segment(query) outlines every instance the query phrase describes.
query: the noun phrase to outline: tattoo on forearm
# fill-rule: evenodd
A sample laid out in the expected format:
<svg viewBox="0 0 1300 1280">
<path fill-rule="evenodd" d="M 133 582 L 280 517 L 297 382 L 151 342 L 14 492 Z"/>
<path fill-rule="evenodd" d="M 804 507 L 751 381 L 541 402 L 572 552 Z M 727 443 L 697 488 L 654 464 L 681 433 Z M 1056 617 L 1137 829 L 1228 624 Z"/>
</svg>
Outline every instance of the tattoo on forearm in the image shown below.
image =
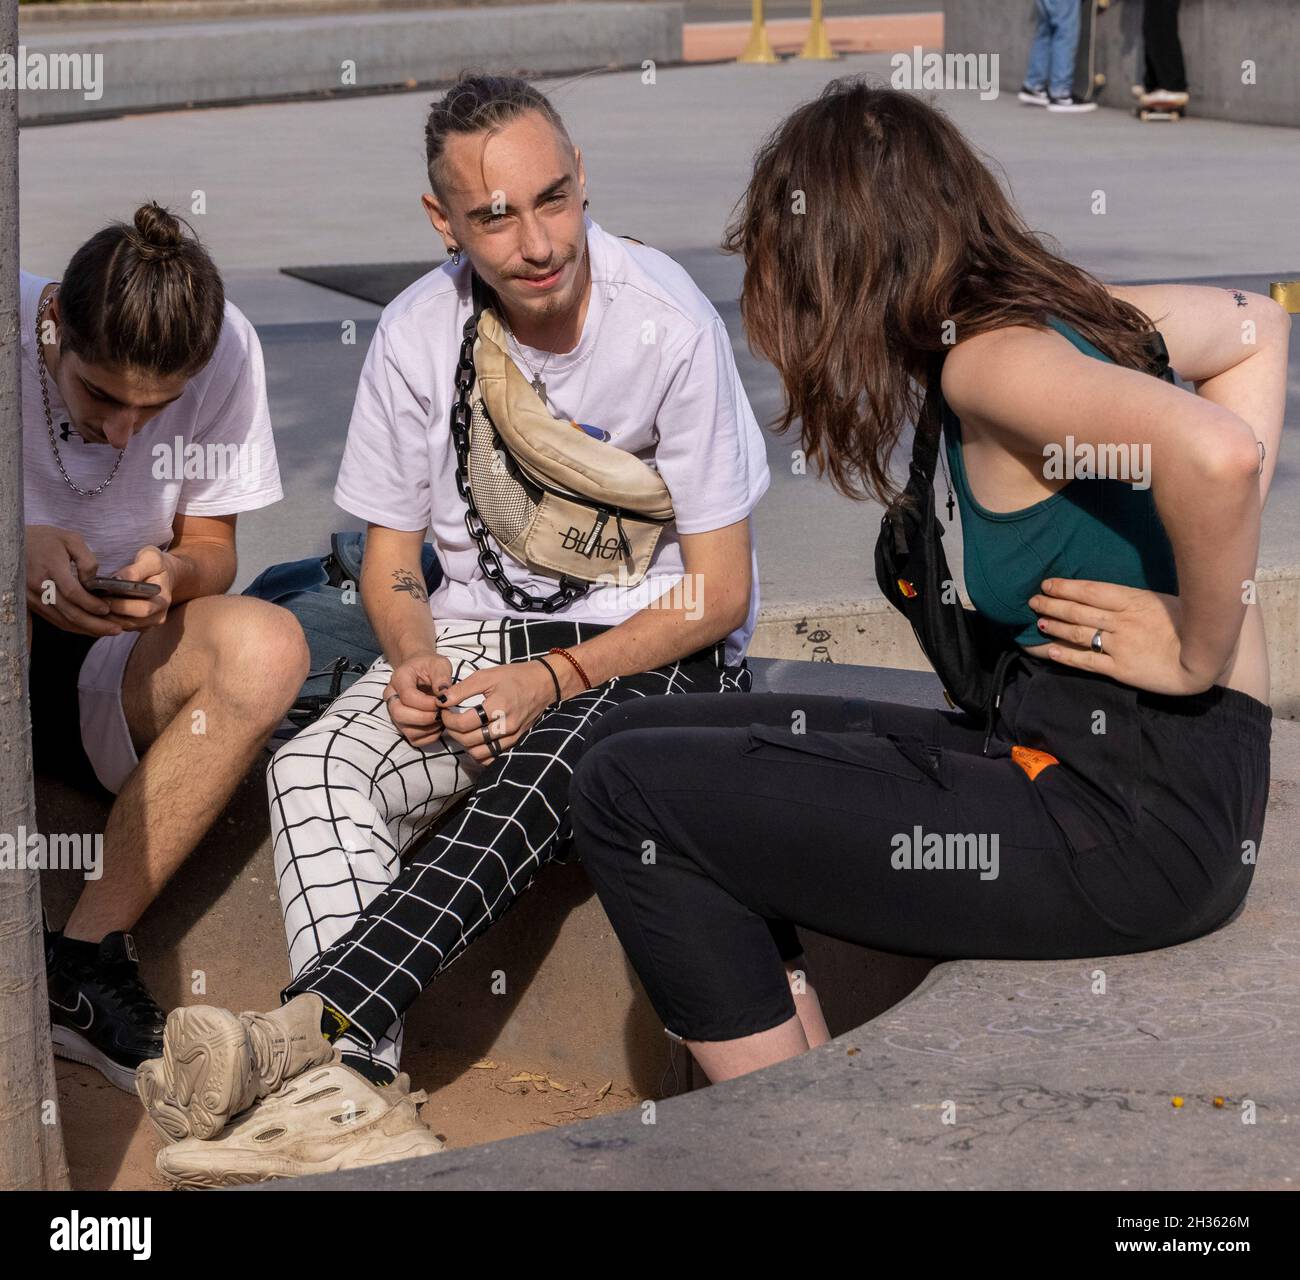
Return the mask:
<svg viewBox="0 0 1300 1280">
<path fill-rule="evenodd" d="M 1244 307 L 1248 305 L 1246 294 L 1238 290 L 1231 290 L 1232 294 L 1238 307 Z"/>
<path fill-rule="evenodd" d="M 428 601 L 428 596 L 424 585 L 413 573 L 405 569 L 398 569 L 393 571 L 393 577 L 397 580 L 391 589 L 396 592 L 406 592 L 419 601 Z"/>
</svg>

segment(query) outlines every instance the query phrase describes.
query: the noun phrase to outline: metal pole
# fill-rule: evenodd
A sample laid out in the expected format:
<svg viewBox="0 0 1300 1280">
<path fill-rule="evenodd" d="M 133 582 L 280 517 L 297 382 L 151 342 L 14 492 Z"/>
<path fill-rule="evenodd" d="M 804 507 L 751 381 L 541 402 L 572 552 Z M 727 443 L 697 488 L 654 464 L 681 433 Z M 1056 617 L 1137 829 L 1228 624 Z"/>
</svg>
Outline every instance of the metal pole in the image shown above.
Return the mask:
<svg viewBox="0 0 1300 1280">
<path fill-rule="evenodd" d="M 798 57 L 802 60 L 837 60 L 839 56 L 833 51 L 825 25 L 823 14 L 823 0 L 812 0 L 809 31 L 806 41 Z"/>
<path fill-rule="evenodd" d="M 752 24 L 749 39 L 745 49 L 737 60 L 742 63 L 774 63 L 778 61 L 770 43 L 765 25 L 763 6 L 763 0 L 752 0 Z"/>
<path fill-rule="evenodd" d="M 1270 284 L 1270 295 L 1272 299 L 1281 305 L 1291 314 L 1300 313 L 1300 280 L 1274 282 Z"/>
</svg>

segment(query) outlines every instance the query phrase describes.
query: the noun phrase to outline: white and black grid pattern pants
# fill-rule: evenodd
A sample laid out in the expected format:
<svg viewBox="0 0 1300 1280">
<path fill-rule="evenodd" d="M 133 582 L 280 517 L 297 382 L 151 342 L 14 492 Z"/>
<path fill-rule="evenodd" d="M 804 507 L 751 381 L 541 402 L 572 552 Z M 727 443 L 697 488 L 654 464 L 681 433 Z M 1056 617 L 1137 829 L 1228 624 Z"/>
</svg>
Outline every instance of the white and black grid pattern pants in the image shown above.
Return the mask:
<svg viewBox="0 0 1300 1280">
<path fill-rule="evenodd" d="M 725 667 L 721 642 L 668 666 L 611 680 L 547 710 L 516 745 L 486 767 L 446 737 L 425 748 L 412 747 L 393 725 L 382 697 L 393 669 L 381 658 L 315 721 L 275 754 L 267 773 L 275 870 L 294 976 L 284 996 L 313 990 L 354 1024 L 337 1045 L 343 1053 L 379 1061 L 396 1071 L 403 1014 L 428 984 L 504 913 L 569 837 L 568 811 L 571 774 L 600 716 L 633 697 L 684 692 L 748 692 L 752 679 L 746 667 Z M 457 682 L 480 667 L 527 660 L 590 639 L 608 626 L 540 618 L 486 622 L 450 621 L 437 626 L 438 651 L 449 659 Z M 470 798 L 430 839 L 411 852 L 428 827 L 467 791 Z"/>
</svg>

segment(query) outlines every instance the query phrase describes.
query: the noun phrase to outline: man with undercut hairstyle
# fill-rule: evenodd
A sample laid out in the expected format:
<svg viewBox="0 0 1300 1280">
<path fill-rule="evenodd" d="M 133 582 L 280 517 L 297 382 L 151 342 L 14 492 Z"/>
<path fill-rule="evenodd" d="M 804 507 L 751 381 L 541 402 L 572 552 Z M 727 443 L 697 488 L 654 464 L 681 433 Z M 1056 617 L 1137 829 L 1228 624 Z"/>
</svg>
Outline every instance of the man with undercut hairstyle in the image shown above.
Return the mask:
<svg viewBox="0 0 1300 1280">
<path fill-rule="evenodd" d="M 748 518 L 770 482 L 761 432 L 742 388 L 725 324 L 683 268 L 658 250 L 607 232 L 589 216 L 583 160 L 551 103 L 521 79 L 465 75 L 432 109 L 425 129 L 430 190 L 422 203 L 451 260 L 414 283 L 384 310 L 362 371 L 335 500 L 369 523 L 361 595 L 385 655 L 313 725 L 279 751 L 267 772 L 275 859 L 293 975 L 280 1010 L 255 1016 L 208 1008 L 177 1009 L 168 1024 L 166 1058 L 142 1076 L 141 1094 L 158 1129 L 177 1141 L 160 1152 L 159 1169 L 172 1180 L 207 1186 L 375 1162 L 436 1148 L 418 1135 L 406 1077 L 396 1075 L 403 1015 L 423 989 L 505 912 L 567 841 L 571 773 L 596 722 L 617 704 L 650 695 L 748 690 L 751 679 L 742 659 L 757 616 L 757 574 Z M 670 491 L 676 520 L 664 531 L 645 580 L 636 586 L 599 585 L 544 616 L 518 605 L 520 591 L 539 599 L 555 594 L 557 580 L 533 574 L 488 538 L 481 548 L 468 530 L 449 423 L 463 330 L 473 308 L 471 272 L 491 294 L 514 362 L 553 417 L 580 422 L 656 469 Z M 366 1118 L 347 1139 L 328 1140 L 332 1113 L 300 1105 L 294 1078 L 311 1067 L 310 1089 L 366 1101 Z M 445 578 L 426 600 L 419 551 L 431 532 Z M 429 825 L 468 792 L 466 805 L 423 843 Z M 786 959 L 798 957 L 798 938 L 774 921 Z"/>
</svg>

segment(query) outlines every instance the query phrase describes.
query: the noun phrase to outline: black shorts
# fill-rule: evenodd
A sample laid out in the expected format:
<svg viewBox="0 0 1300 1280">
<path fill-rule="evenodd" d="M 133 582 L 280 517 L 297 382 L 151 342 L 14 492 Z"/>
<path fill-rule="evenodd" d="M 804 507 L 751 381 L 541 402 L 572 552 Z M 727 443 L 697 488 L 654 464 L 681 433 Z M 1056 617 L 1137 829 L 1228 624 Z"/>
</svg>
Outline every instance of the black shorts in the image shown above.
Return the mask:
<svg viewBox="0 0 1300 1280">
<path fill-rule="evenodd" d="M 54 777 L 100 796 L 111 797 L 112 793 L 100 784 L 82 742 L 78 680 L 83 662 L 97 638 L 60 629 L 37 614 L 31 614 L 32 636 L 28 681 L 31 716 L 33 770 L 38 775 Z"/>
</svg>

